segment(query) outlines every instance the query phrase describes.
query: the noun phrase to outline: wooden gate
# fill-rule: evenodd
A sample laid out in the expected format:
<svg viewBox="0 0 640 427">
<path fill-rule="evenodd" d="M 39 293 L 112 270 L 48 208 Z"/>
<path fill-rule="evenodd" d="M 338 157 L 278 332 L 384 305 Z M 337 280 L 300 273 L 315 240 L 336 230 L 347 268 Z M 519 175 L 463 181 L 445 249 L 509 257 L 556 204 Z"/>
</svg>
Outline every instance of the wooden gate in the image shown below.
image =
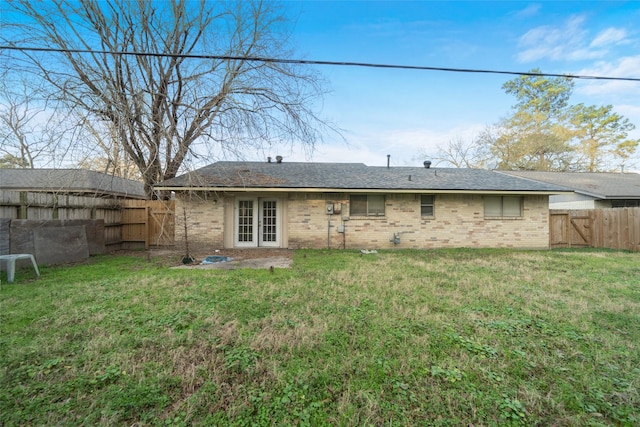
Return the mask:
<svg viewBox="0 0 640 427">
<path fill-rule="evenodd" d="M 175 215 L 175 201 L 151 200 L 128 200 L 123 202 L 122 209 L 122 237 L 123 245 L 132 248 L 143 245 L 146 250 L 151 246 L 174 246 Z"/>
<path fill-rule="evenodd" d="M 589 215 L 578 214 L 577 211 L 550 211 L 550 244 L 551 248 L 566 247 L 587 247 L 591 246 L 591 223 Z"/>
</svg>

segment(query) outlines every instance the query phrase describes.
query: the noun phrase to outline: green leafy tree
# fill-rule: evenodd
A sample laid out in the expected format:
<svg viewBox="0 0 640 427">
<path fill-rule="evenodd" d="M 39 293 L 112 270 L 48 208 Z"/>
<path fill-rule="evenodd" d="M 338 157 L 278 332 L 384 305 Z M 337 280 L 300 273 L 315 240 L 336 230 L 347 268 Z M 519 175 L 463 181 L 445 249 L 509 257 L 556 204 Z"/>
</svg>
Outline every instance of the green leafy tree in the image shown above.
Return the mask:
<svg viewBox="0 0 640 427">
<path fill-rule="evenodd" d="M 576 151 L 579 155 L 579 169 L 594 172 L 610 170 L 617 168 L 618 164 L 623 163 L 635 152 L 640 141 L 636 139 L 628 139 L 628 133 L 636 128 L 629 120 L 614 112 L 611 105 L 598 107 L 579 104 L 571 109 L 571 120 L 574 130 L 574 136 L 577 141 Z M 611 161 L 617 166 L 612 168 Z"/>
<path fill-rule="evenodd" d="M 502 87 L 506 93 L 516 97 L 517 102 L 513 107 L 513 114 L 502 120 L 499 127 L 502 129 L 499 135 L 491 140 L 490 150 L 497 160 L 498 169 L 547 170 L 565 170 L 570 166 L 572 149 L 569 144 L 571 134 L 567 124 L 568 102 L 574 86 L 572 79 L 562 77 L 550 78 L 539 74 L 540 70 L 531 70 L 534 75 L 523 75 L 507 82 Z"/>
<path fill-rule="evenodd" d="M 0 168 L 13 169 L 25 169 L 30 167 L 28 161 L 23 158 L 15 156 L 11 154 L 4 154 L 0 159 Z"/>
</svg>

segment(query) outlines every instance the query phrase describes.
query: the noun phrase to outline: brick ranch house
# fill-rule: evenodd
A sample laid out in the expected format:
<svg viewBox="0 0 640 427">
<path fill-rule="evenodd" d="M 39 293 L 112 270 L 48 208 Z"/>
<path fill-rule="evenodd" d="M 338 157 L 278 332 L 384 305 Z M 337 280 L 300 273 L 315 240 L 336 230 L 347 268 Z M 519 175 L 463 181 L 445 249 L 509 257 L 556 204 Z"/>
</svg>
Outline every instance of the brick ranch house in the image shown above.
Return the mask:
<svg viewBox="0 0 640 427">
<path fill-rule="evenodd" d="M 279 156 L 276 161 L 258 162 L 218 162 L 158 184 L 154 189 L 175 192 L 177 243 L 185 239 L 179 233 L 186 228 L 180 222 L 186 220 L 189 243 L 208 248 L 352 248 L 356 249 L 486 247 L 542 249 L 549 248 L 549 222 L 548 204 L 550 195 L 566 193 L 567 188 L 487 170 L 429 168 L 430 162 L 425 162 L 425 167 L 372 167 L 359 163 L 325 163 L 283 162 Z"/>
</svg>

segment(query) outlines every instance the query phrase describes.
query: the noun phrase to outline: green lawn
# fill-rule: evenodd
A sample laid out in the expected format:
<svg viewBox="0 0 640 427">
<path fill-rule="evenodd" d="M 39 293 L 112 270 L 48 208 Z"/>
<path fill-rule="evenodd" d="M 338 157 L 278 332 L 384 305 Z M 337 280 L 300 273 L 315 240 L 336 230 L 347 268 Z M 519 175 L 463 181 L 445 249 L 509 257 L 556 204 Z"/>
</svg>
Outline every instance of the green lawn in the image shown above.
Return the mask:
<svg viewBox="0 0 640 427">
<path fill-rule="evenodd" d="M 0 286 L 0 425 L 307 425 L 384 426 L 429 425 L 548 425 L 562 426 L 639 425 L 640 417 L 640 253 L 597 251 L 436 250 L 383 252 L 364 256 L 354 251 L 296 251 L 293 269 L 259 270 L 215 270 L 169 269 L 153 257 L 100 256 L 83 265 L 42 268 L 40 279 L 28 270 L 17 272 L 17 283 Z"/>
</svg>

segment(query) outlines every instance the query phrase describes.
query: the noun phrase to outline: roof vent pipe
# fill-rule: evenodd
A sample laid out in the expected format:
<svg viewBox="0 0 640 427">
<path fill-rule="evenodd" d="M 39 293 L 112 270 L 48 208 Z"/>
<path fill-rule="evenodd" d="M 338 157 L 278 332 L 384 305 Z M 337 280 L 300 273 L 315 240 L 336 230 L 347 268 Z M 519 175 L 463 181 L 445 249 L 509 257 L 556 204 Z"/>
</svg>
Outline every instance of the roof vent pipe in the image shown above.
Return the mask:
<svg viewBox="0 0 640 427">
<path fill-rule="evenodd" d="M 423 162 L 424 167 L 428 169 L 430 168 L 432 162 L 428 160 L 427 160 Z"/>
<path fill-rule="evenodd" d="M 389 154 L 387 154 L 387 168 L 390 168 L 390 159 L 391 155 Z"/>
<path fill-rule="evenodd" d="M 270 163 L 271 163 L 272 159 L 271 157 L 267 157 L 267 162 Z"/>
<path fill-rule="evenodd" d="M 282 163 L 283 157 L 278 155 L 277 157 L 276 155 L 276 159 L 277 163 Z"/>
</svg>

